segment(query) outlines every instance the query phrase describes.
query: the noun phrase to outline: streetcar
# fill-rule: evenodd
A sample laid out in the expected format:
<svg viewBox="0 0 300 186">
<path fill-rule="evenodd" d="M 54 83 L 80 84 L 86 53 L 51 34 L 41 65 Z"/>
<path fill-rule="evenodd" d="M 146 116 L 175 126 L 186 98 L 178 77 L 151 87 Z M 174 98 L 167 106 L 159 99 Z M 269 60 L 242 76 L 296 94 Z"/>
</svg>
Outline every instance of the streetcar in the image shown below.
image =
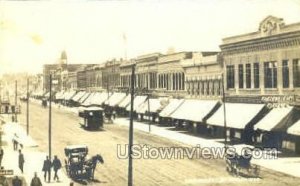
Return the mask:
<svg viewBox="0 0 300 186">
<path fill-rule="evenodd" d="M 103 109 L 100 107 L 96 107 L 92 106 L 94 107 L 80 107 L 79 110 L 79 117 L 83 118 L 83 123 L 80 123 L 83 128 L 91 130 L 95 130 L 99 129 L 103 127 Z"/>
</svg>

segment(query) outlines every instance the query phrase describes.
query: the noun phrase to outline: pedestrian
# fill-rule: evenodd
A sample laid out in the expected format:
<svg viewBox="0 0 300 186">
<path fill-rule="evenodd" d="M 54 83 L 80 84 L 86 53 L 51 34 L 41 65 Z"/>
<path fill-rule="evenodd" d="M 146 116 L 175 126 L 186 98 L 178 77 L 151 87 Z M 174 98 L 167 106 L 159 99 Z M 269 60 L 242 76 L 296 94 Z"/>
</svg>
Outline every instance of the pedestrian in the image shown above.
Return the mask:
<svg viewBox="0 0 300 186">
<path fill-rule="evenodd" d="M 14 150 L 18 150 L 18 137 L 16 133 L 15 132 L 13 139 L 13 148 Z"/>
<path fill-rule="evenodd" d="M 50 175 L 51 163 L 51 161 L 50 161 L 48 156 L 46 156 L 46 160 L 44 160 L 42 171 L 44 172 L 44 179 L 46 182 L 47 174 L 48 172 L 48 175 Z M 50 177 L 48 178 L 49 180 L 50 183 Z"/>
<path fill-rule="evenodd" d="M 0 153 L 0 168 L 2 164 L 2 161 L 4 155 L 4 152 L 1 146 Z"/>
<path fill-rule="evenodd" d="M 62 165 L 61 166 L 61 161 L 58 159 L 56 155 L 55 154 L 52 164 L 54 171 L 54 180 L 58 179 L 56 180 L 59 181 L 59 178 L 57 174 L 58 170 L 60 169 Z"/>
<path fill-rule="evenodd" d="M 15 176 L 12 180 L 12 185 L 15 186 L 22 186 L 22 180 L 17 176 Z"/>
<path fill-rule="evenodd" d="M 24 163 L 25 161 L 24 156 L 21 150 L 19 150 L 19 156 L 18 160 L 19 164 L 19 167 L 22 173 L 23 173 L 23 169 Z"/>
<path fill-rule="evenodd" d="M 9 183 L 6 177 L 4 176 L 0 176 L 0 185 L 3 186 L 9 186 Z"/>
<path fill-rule="evenodd" d="M 37 175 L 37 171 L 36 173 L 35 171 L 34 176 L 31 181 L 31 184 L 29 185 L 34 186 L 42 186 L 41 180 L 40 179 Z"/>
<path fill-rule="evenodd" d="M 113 110 L 112 114 L 113 116 L 114 121 L 116 118 L 116 112 L 117 111 Z"/>
</svg>

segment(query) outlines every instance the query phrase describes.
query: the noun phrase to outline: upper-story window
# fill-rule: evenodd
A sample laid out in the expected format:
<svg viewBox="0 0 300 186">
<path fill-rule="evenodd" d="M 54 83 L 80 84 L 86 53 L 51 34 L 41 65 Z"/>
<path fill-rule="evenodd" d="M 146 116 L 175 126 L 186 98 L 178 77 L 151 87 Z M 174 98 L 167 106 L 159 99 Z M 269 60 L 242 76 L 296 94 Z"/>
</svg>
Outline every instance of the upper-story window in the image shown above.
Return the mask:
<svg viewBox="0 0 300 186">
<path fill-rule="evenodd" d="M 234 77 L 235 72 L 234 65 L 227 65 L 226 68 L 227 78 L 226 76 L 227 82 L 227 88 L 235 88 L 234 84 L 235 80 L 234 82 L 235 76 Z"/>
<path fill-rule="evenodd" d="M 244 80 L 243 82 L 243 77 L 244 73 L 243 64 L 239 64 L 238 67 L 239 72 L 238 70 L 239 74 L 239 88 L 242 89 L 243 88 Z"/>
<path fill-rule="evenodd" d="M 251 88 L 251 64 L 246 64 L 246 88 Z"/>
<path fill-rule="evenodd" d="M 277 86 L 277 62 L 265 62 L 264 65 L 264 76 L 265 88 L 276 88 Z"/>
<path fill-rule="evenodd" d="M 253 84 L 254 82 L 254 88 L 259 88 L 260 84 L 259 85 L 260 80 L 259 82 L 260 77 L 259 79 L 260 75 L 259 70 L 259 63 L 254 63 L 253 66 L 253 71 L 254 75 L 253 73 L 254 80 Z"/>
<path fill-rule="evenodd" d="M 300 64 L 299 59 L 294 59 L 293 62 L 293 81 L 294 87 L 300 87 Z"/>
<path fill-rule="evenodd" d="M 289 73 L 288 60 L 283 60 L 282 63 L 282 72 L 283 88 L 288 88 L 289 86 Z"/>
</svg>

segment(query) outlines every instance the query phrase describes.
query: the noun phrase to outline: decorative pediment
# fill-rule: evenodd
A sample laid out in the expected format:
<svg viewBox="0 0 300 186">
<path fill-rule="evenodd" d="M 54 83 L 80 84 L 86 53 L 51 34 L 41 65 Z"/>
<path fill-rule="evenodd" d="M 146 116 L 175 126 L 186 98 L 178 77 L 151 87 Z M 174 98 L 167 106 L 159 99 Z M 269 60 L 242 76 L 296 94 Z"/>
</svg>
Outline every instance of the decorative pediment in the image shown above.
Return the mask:
<svg viewBox="0 0 300 186">
<path fill-rule="evenodd" d="M 260 23 L 259 27 L 259 31 L 260 31 L 262 35 L 266 36 L 274 34 L 279 32 L 282 26 L 285 24 L 282 18 L 278 18 L 273 16 L 268 16 Z"/>
</svg>

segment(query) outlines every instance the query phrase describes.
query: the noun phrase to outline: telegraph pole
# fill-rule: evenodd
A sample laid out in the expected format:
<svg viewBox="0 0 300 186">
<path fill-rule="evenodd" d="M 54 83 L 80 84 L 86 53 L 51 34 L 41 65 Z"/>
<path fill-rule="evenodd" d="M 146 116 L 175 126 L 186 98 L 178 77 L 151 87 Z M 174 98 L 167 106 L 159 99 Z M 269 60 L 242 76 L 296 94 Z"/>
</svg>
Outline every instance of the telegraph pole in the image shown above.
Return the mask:
<svg viewBox="0 0 300 186">
<path fill-rule="evenodd" d="M 148 99 L 147 102 L 148 106 L 147 104 L 148 108 L 148 114 L 149 126 L 148 124 L 149 128 L 149 134 L 151 131 L 151 126 L 150 113 L 150 96 L 149 91 L 147 95 Z"/>
<path fill-rule="evenodd" d="M 226 104 L 225 106 L 226 99 L 225 95 L 224 80 L 224 74 L 222 74 L 222 96 L 223 104 L 224 120 L 224 130 L 225 146 L 225 152 L 227 148 L 227 129 L 226 114 Z"/>
<path fill-rule="evenodd" d="M 27 132 L 27 135 L 29 135 L 29 78 L 27 78 L 27 101 L 26 99 L 27 103 L 26 116 Z"/>
<path fill-rule="evenodd" d="M 52 74 L 50 74 L 50 77 L 49 82 L 50 80 L 49 84 L 50 82 L 49 88 L 50 86 L 49 104 L 49 126 L 48 130 L 49 144 L 49 159 L 51 162 L 51 121 L 52 123 L 51 119 L 52 115 L 51 117 L 52 112 L 51 108 L 52 94 Z M 51 168 L 50 171 L 48 173 L 48 182 L 50 182 L 51 176 Z"/>
<path fill-rule="evenodd" d="M 129 156 L 128 174 L 128 186 L 132 186 L 133 185 L 133 181 L 132 164 L 132 155 L 133 137 L 133 111 L 134 99 L 134 95 L 135 77 L 135 65 L 132 65 L 131 85 L 131 97 L 130 114 L 130 118 L 129 135 L 129 150 L 128 148 Z"/>
<path fill-rule="evenodd" d="M 18 122 L 17 115 L 17 111 L 16 113 L 17 107 L 17 79 L 15 82 L 15 122 Z"/>
</svg>

